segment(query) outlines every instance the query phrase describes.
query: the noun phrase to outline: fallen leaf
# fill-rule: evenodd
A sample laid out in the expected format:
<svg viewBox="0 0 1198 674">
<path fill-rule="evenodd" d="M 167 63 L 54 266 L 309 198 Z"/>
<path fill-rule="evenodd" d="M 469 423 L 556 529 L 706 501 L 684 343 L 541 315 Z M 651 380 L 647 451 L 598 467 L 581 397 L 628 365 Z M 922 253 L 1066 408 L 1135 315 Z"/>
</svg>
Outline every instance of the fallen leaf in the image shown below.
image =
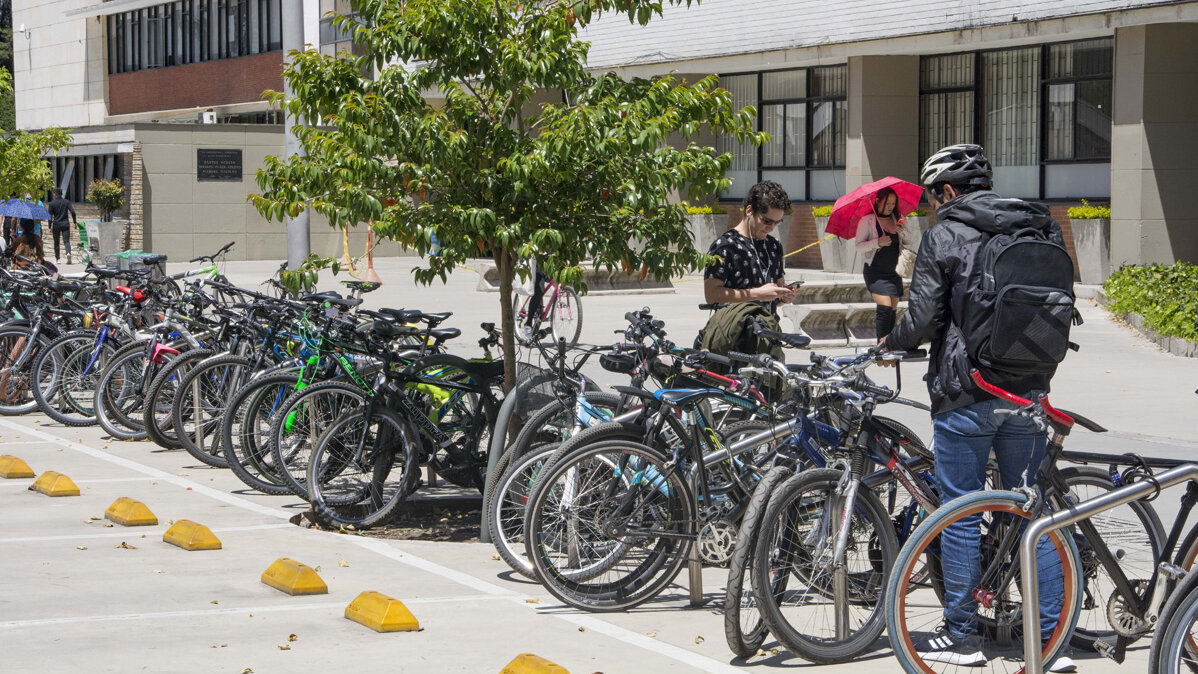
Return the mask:
<svg viewBox="0 0 1198 674">
<path fill-rule="evenodd" d="M 87 550 L 87 547 L 85 546 L 76 546 L 76 549 L 79 550 Z"/>
<path fill-rule="evenodd" d="M 770 652 L 771 655 L 777 655 L 781 652 L 779 648 L 771 648 L 769 652 Z"/>
<path fill-rule="evenodd" d="M 338 563 L 340 567 L 349 567 L 349 563 L 345 560 L 343 559 L 339 559 Z"/>
<path fill-rule="evenodd" d="M 647 636 L 651 638 L 655 638 L 657 635 L 657 633 L 655 632 L 647 632 L 646 635 Z"/>
<path fill-rule="evenodd" d="M 96 521 L 101 520 L 104 518 L 96 516 L 92 516 L 88 518 L 91 521 Z"/>
<path fill-rule="evenodd" d="M 218 600 L 211 600 L 210 603 L 215 605 L 219 603 Z"/>
<path fill-rule="evenodd" d="M 321 571 L 321 566 L 319 565 L 316 567 L 315 567 L 314 571 L 318 573 Z"/>
<path fill-rule="evenodd" d="M 497 553 L 495 553 L 491 555 L 491 559 L 495 561 L 499 561 L 503 558 Z"/>
<path fill-rule="evenodd" d="M 106 528 L 110 528 L 114 527 L 114 524 L 109 522 L 107 522 L 102 525 Z"/>
<path fill-rule="evenodd" d="M 532 598 L 528 599 L 524 599 L 525 603 L 533 604 L 537 604 L 539 603 L 539 599 L 535 598 Z"/>
<path fill-rule="evenodd" d="M 694 640 L 695 645 L 696 644 L 700 644 L 704 642 L 705 641 L 704 637 L 700 636 L 696 636 Z"/>
<path fill-rule="evenodd" d="M 183 472 L 178 472 L 177 475 L 180 476 L 189 476 L 189 473 Z"/>
<path fill-rule="evenodd" d="M 277 649 L 281 650 L 286 651 L 291 649 L 291 646 L 288 644 L 279 644 Z"/>
<path fill-rule="evenodd" d="M 228 646 L 228 644 L 214 644 L 209 647 L 215 649 L 218 648 L 224 648 Z"/>
<path fill-rule="evenodd" d="M 248 668 L 243 668 L 240 672 L 240 674 L 253 674 L 252 668 Z"/>
<path fill-rule="evenodd" d="M 769 655 L 769 653 L 762 649 L 758 649 L 756 654 L 754 655 L 757 657 L 764 657 Z"/>
<path fill-rule="evenodd" d="M 579 628 L 578 626 L 578 631 L 580 632 L 584 632 L 586 631 L 585 628 L 580 626 Z"/>
<path fill-rule="evenodd" d="M 297 635 L 293 633 L 288 636 L 288 640 L 289 642 L 293 642 L 297 640 Z"/>
<path fill-rule="evenodd" d="M 120 549 L 129 549 L 134 550 L 138 547 L 130 545 L 123 541 L 114 547 Z"/>
</svg>

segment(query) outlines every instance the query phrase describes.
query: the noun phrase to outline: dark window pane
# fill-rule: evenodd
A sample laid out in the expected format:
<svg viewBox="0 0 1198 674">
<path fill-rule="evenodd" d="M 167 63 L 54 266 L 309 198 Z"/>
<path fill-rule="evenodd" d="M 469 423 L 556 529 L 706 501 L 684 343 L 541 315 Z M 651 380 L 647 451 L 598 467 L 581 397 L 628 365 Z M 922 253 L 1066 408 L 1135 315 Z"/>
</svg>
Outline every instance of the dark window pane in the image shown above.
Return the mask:
<svg viewBox="0 0 1198 674">
<path fill-rule="evenodd" d="M 784 165 L 784 105 L 763 105 L 761 111 L 761 130 L 769 134 L 770 140 L 762 146 L 762 165 L 766 167 L 775 167 Z"/>
<path fill-rule="evenodd" d="M 846 95 L 847 75 L 847 66 L 839 66 L 821 67 L 811 69 L 810 96 L 815 97 L 842 97 Z"/>
<path fill-rule="evenodd" d="M 833 165 L 837 167 L 843 167 L 846 162 L 846 139 L 847 117 L 847 102 L 842 100 L 834 103 L 834 136 L 835 152 Z"/>
<path fill-rule="evenodd" d="M 1064 79 L 1076 77 L 1090 77 L 1111 75 L 1113 65 L 1113 41 L 1107 38 L 1071 43 L 1049 45 L 1049 79 Z"/>
<path fill-rule="evenodd" d="M 834 123 L 835 103 L 830 101 L 811 104 L 811 166 L 832 166 L 834 162 L 836 145 Z"/>
<path fill-rule="evenodd" d="M 921 59 L 920 88 L 926 91 L 951 88 L 970 87 L 974 86 L 974 63 L 975 55 L 971 53 L 934 56 L 926 56 Z"/>
<path fill-rule="evenodd" d="M 785 116 L 785 165 L 792 167 L 801 167 L 806 165 L 806 104 L 800 104 L 786 105 Z"/>
<path fill-rule="evenodd" d="M 1050 160 L 1069 159 L 1073 158 L 1074 122 L 1073 115 L 1075 92 L 1073 83 L 1052 85 L 1048 87 L 1046 142 L 1046 158 Z"/>
<path fill-rule="evenodd" d="M 269 48 L 273 51 L 282 49 L 282 27 L 281 8 L 279 0 L 270 0 L 270 11 L 271 15 L 270 28 L 270 44 Z"/>
<path fill-rule="evenodd" d="M 1112 82 L 1107 80 L 1077 82 L 1077 159 L 1109 158 L 1111 154 L 1112 117 L 1111 112 Z"/>
</svg>

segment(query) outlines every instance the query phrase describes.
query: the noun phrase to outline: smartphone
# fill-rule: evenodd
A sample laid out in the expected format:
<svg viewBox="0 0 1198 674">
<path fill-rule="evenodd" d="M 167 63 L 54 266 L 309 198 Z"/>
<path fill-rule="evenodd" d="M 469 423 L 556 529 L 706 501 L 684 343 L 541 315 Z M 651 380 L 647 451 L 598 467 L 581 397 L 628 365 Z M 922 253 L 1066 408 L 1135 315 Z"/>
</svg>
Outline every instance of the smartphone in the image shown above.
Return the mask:
<svg viewBox="0 0 1198 674">
<path fill-rule="evenodd" d="M 795 281 L 788 283 L 786 287 L 790 289 L 794 290 L 800 287 L 803 283 L 803 281 Z"/>
</svg>

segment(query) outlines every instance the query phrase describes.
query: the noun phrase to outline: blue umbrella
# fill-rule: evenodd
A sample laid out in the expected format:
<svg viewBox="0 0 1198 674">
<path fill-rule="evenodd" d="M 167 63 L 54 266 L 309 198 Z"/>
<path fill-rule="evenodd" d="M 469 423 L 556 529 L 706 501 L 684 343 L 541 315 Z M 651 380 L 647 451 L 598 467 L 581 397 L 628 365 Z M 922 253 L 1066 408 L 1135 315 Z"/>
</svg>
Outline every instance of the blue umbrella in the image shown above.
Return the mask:
<svg viewBox="0 0 1198 674">
<path fill-rule="evenodd" d="M 0 216 L 4 216 L 36 220 L 49 220 L 51 216 L 45 208 L 31 201 L 19 199 L 11 199 L 0 204 Z"/>
</svg>

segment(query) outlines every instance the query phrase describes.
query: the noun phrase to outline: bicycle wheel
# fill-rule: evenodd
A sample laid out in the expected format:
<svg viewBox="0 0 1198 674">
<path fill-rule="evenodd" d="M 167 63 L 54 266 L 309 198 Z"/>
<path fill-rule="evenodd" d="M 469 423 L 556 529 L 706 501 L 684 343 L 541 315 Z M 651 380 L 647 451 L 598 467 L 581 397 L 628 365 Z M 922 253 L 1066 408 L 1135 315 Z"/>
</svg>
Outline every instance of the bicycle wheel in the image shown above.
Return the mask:
<svg viewBox="0 0 1198 674">
<path fill-rule="evenodd" d="M 33 339 L 31 327 L 18 325 L 0 328 L 0 413 L 7 416 L 22 415 L 36 410 L 38 406 L 33 394 L 31 384 L 32 364 L 40 351 L 48 346 L 51 340 L 40 335 Z"/>
<path fill-rule="evenodd" d="M 315 441 L 336 421 L 348 412 L 358 410 L 365 403 L 368 393 L 356 386 L 339 381 L 326 381 L 293 392 L 272 416 L 269 432 L 269 443 L 274 459 L 274 466 L 290 491 L 304 500 L 310 500 L 307 485 L 307 474 Z"/>
<path fill-rule="evenodd" d="M 112 356 L 100 377 L 97 387 L 97 404 L 95 409 L 100 426 L 113 438 L 124 440 L 145 440 L 146 433 L 141 422 L 141 407 L 145 399 L 145 389 L 149 382 L 145 381 L 146 367 L 146 346 L 143 342 L 130 344 L 121 348 Z"/>
<path fill-rule="evenodd" d="M 187 373 L 201 361 L 214 355 L 214 351 L 210 349 L 192 349 L 177 355 L 160 368 L 148 387 L 147 403 L 142 405 L 143 423 L 149 438 L 164 449 L 182 449 L 183 445 L 175 430 L 172 412 L 175 398 L 180 392 L 180 383 Z M 184 410 L 189 418 L 191 410 Z"/>
<path fill-rule="evenodd" d="M 52 342 L 39 353 L 33 364 L 32 380 L 37 384 L 31 387 L 39 408 L 54 420 L 68 426 L 80 427 L 94 425 L 96 421 L 95 395 L 102 368 L 117 350 L 116 343 L 107 339 L 97 346 L 95 331 L 80 331 L 67 334 Z"/>
<path fill-rule="evenodd" d="M 792 468 L 785 466 L 777 466 L 768 471 L 757 484 L 741 522 L 729 568 L 724 605 L 724 629 L 727 642 L 733 653 L 742 658 L 749 658 L 756 654 L 769 633 L 758 608 L 756 598 L 752 590 L 745 592 L 745 581 L 760 524 L 773 491 L 778 484 L 792 475 Z"/>
<path fill-rule="evenodd" d="M 423 464 L 425 453 L 431 457 L 430 463 L 440 476 L 458 486 L 484 490 L 490 435 L 497 411 L 493 398 L 485 393 L 489 385 L 485 375 L 471 362 L 449 354 L 435 354 L 420 359 L 411 365 L 410 371 L 424 381 L 408 383 L 407 392 L 421 410 L 450 440 L 448 446 L 435 442 L 425 434 L 418 460 Z M 442 387 L 430 380 L 469 388 Z"/>
<path fill-rule="evenodd" d="M 1070 642 L 1076 647 L 1091 652 L 1099 639 L 1111 645 L 1121 635 L 1133 641 L 1149 633 L 1155 625 L 1138 618 L 1129 611 L 1127 601 L 1117 596 L 1114 583 L 1084 536 L 1071 527 L 1082 564 L 1082 601 L 1077 625 Z M 1138 500 L 1127 504 L 1094 515 L 1090 519 L 1104 543 L 1115 556 L 1121 569 L 1137 590 L 1146 590 L 1156 577 L 1156 569 L 1163 553 L 1166 533 L 1152 505 Z M 1107 471 L 1094 467 L 1071 467 L 1059 471 L 1070 490 L 1071 502 L 1077 503 L 1116 489 Z M 1111 624 L 1111 617 L 1117 618 L 1117 624 Z"/>
<path fill-rule="evenodd" d="M 1028 497 L 1021 492 L 987 491 L 966 495 L 941 506 L 920 525 L 900 551 L 885 593 L 889 636 L 893 650 L 904 670 L 909 673 L 956 672 L 960 665 L 923 657 L 916 646 L 941 634 L 945 615 L 943 573 L 940 562 L 941 535 L 947 527 L 958 522 L 978 531 L 981 541 L 980 568 L 987 568 L 1010 535 L 1017 540 L 1031 514 L 1023 509 Z M 953 610 L 967 622 L 975 622 L 984 662 L 976 664 L 985 671 L 1003 672 L 1017 670 L 1022 657 L 1022 599 L 1020 595 L 1019 574 L 1016 568 L 1006 586 L 983 578 Z M 1079 556 L 1071 534 L 1059 530 L 1042 538 L 1039 550 L 1042 604 L 1047 599 L 1052 615 L 1041 615 L 1041 628 L 1053 628 L 1043 643 L 1042 656 L 1047 664 L 1067 642 L 1076 622 L 1080 603 Z M 927 561 L 932 566 L 931 581 L 920 581 L 915 575 Z M 1018 546 L 1016 542 L 1004 568 L 1018 566 Z M 984 605 L 973 600 L 976 595 L 988 599 Z"/>
<path fill-rule="evenodd" d="M 521 327 L 528 322 L 529 316 L 527 312 L 529 296 L 513 293 L 513 314 L 514 337 L 517 343 L 522 346 L 529 347 L 534 345 L 535 341 L 526 338 Z M 534 334 L 540 328 L 541 320 L 539 316 L 532 318 L 532 328 Z"/>
<path fill-rule="evenodd" d="M 221 444 L 222 438 L 220 431 L 221 421 L 231 397 L 251 375 L 249 359 L 234 355 L 225 355 L 207 359 L 193 367 L 180 381 L 171 412 L 175 435 L 186 451 L 198 460 L 208 465 L 221 468 L 228 467 Z"/>
<path fill-rule="evenodd" d="M 283 495 L 292 493 L 274 462 L 274 456 L 269 443 L 271 422 L 274 414 L 282 407 L 283 402 L 295 389 L 299 373 L 293 372 L 270 375 L 251 381 L 233 394 L 221 423 L 221 447 L 230 468 L 247 486 L 267 494 Z"/>
<path fill-rule="evenodd" d="M 565 339 L 568 347 L 573 347 L 578 341 L 582 326 L 582 307 L 577 294 L 573 288 L 568 286 L 561 286 L 561 290 L 557 296 L 554 306 L 550 309 L 550 321 L 555 344 Z"/>
<path fill-rule="evenodd" d="M 1148 671 L 1157 674 L 1179 674 L 1183 672 L 1198 673 L 1198 574 L 1190 573 L 1180 583 L 1170 595 L 1160 613 L 1150 650 Z"/>
<path fill-rule="evenodd" d="M 761 522 L 753 554 L 751 582 L 766 626 L 773 635 L 794 654 L 817 663 L 843 662 L 867 650 L 875 641 L 884 627 L 881 597 L 898 549 L 892 522 L 876 496 L 867 489 L 860 489 L 849 528 L 843 567 L 833 559 L 837 527 L 845 519 L 838 487 L 844 472 L 831 469 L 811 469 L 792 476 L 774 490 Z"/>
<path fill-rule="evenodd" d="M 315 443 L 306 481 L 313 510 L 318 520 L 330 526 L 353 526 L 362 528 L 385 523 L 393 514 L 414 486 L 416 467 L 412 451 L 416 437 L 406 422 L 398 415 L 384 408 L 375 408 L 368 419 L 363 410 L 351 410 L 334 421 Z"/>
<path fill-rule="evenodd" d="M 528 504 L 530 491 L 546 460 L 557 448 L 557 444 L 547 444 L 532 450 L 516 458 L 508 464 L 503 473 L 495 482 L 488 506 L 488 522 L 492 541 L 501 557 L 513 570 L 529 578 L 535 578 L 532 564 L 525 555 L 524 531 L 525 527 L 525 511 Z"/>
<path fill-rule="evenodd" d="M 697 510 L 689 485 L 677 466 L 667 465 L 669 458 L 652 448 L 623 440 L 584 446 L 545 469 L 534 488 L 526 516 L 526 553 L 533 563 L 537 579 L 558 599 L 573 607 L 596 612 L 623 611 L 650 600 L 674 580 L 683 567 L 694 541 Z"/>
</svg>

